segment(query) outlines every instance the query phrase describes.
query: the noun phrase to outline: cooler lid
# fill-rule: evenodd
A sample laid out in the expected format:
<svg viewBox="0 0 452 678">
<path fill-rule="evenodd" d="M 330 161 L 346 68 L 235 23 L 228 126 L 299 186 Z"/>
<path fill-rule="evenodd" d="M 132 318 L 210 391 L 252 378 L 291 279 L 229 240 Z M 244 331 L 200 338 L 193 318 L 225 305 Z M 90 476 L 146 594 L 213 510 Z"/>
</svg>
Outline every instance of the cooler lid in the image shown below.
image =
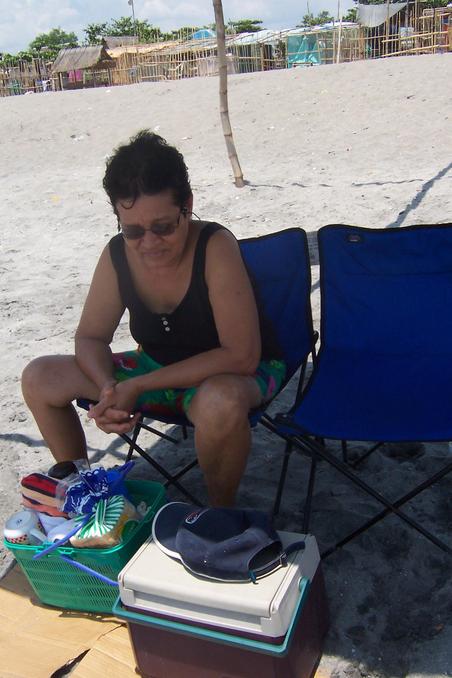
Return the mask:
<svg viewBox="0 0 452 678">
<path fill-rule="evenodd" d="M 221 582 L 197 577 L 184 568 L 181 562 L 170 557 L 161 551 L 150 537 L 126 565 L 118 576 L 121 601 L 126 606 L 196 622 L 217 625 L 222 627 L 259 633 L 275 637 L 285 634 L 299 597 L 300 579 L 305 578 L 311 582 L 320 560 L 316 542 L 314 536 L 283 532 L 279 532 L 284 547 L 295 541 L 305 540 L 306 548 L 291 555 L 286 567 L 282 567 L 256 582 Z"/>
</svg>

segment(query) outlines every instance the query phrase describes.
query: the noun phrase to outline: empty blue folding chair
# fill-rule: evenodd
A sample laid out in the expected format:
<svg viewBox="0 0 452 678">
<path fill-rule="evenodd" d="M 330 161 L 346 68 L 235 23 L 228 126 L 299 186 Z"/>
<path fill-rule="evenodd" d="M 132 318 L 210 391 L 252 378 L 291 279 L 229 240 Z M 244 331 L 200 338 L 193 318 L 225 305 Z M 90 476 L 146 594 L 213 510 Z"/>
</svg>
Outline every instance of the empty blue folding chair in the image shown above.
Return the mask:
<svg viewBox="0 0 452 678">
<path fill-rule="evenodd" d="M 275 331 L 287 366 L 287 372 L 283 388 L 300 367 L 300 385 L 303 380 L 304 372 L 308 356 L 314 350 L 316 337 L 312 325 L 310 298 L 311 274 L 306 233 L 300 228 L 291 228 L 263 236 L 240 240 L 239 244 L 246 265 L 255 286 L 255 290 L 266 316 L 270 320 Z M 138 437 L 143 429 L 162 436 L 159 431 L 146 424 L 147 416 L 139 421 L 131 435 L 120 435 L 129 445 L 127 460 L 136 452 L 154 467 L 165 479 L 167 485 L 173 485 L 193 503 L 198 503 L 196 498 L 179 482 L 180 478 L 197 463 L 196 459 L 190 462 L 176 473 L 172 473 L 152 456 L 152 451 L 144 449 L 138 442 Z M 250 412 L 250 422 L 253 427 L 259 422 L 271 429 L 271 418 L 266 411 L 269 404 Z M 182 426 L 184 430 L 192 424 L 182 416 L 167 417 L 156 412 L 152 419 L 169 424 Z M 88 409 L 88 401 L 78 400 L 79 406 Z M 177 442 L 176 438 L 170 437 L 173 442 Z"/>
<path fill-rule="evenodd" d="M 354 473 L 349 466 L 328 452 L 318 439 L 331 439 L 353 441 L 450 441 L 452 435 L 452 224 L 441 225 L 383 229 L 371 229 L 336 225 L 323 227 L 318 232 L 320 265 L 321 310 L 320 349 L 310 381 L 290 412 L 276 417 L 276 432 L 284 437 L 294 448 L 311 454 L 312 465 L 305 510 L 305 531 L 308 523 L 317 459 L 324 459 L 384 506 L 383 510 L 327 551 L 331 552 L 391 513 L 396 514 L 443 550 L 452 553 L 452 549 L 399 508 L 452 470 L 452 462 L 398 499 L 390 501 Z"/>
</svg>

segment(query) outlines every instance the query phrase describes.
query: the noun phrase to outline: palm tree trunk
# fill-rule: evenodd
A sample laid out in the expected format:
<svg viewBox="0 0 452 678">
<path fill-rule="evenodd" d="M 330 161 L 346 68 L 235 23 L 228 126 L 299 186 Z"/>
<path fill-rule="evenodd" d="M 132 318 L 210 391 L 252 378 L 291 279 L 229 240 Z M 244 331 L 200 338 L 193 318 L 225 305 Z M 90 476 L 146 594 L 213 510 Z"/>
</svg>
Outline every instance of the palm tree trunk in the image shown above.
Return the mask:
<svg viewBox="0 0 452 678">
<path fill-rule="evenodd" d="M 219 72 L 220 116 L 228 154 L 231 164 L 234 176 L 235 184 L 238 187 L 243 187 L 245 183 L 235 147 L 232 130 L 229 117 L 227 87 L 227 65 L 225 43 L 225 33 L 224 18 L 222 4 L 222 0 L 213 0 L 213 4 L 215 15 Z"/>
</svg>

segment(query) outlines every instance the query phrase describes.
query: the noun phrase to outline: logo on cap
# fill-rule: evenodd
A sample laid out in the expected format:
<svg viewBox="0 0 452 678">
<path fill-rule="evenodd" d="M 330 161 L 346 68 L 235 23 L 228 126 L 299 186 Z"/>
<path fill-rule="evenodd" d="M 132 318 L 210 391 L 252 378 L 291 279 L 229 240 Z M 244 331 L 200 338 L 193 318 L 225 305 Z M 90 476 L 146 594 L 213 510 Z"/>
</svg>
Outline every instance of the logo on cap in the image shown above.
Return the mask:
<svg viewBox="0 0 452 678">
<path fill-rule="evenodd" d="M 185 522 L 185 523 L 190 525 L 195 523 L 203 513 L 205 513 L 207 509 L 205 507 L 204 509 L 200 509 L 196 511 L 191 513 L 186 517 Z"/>
</svg>

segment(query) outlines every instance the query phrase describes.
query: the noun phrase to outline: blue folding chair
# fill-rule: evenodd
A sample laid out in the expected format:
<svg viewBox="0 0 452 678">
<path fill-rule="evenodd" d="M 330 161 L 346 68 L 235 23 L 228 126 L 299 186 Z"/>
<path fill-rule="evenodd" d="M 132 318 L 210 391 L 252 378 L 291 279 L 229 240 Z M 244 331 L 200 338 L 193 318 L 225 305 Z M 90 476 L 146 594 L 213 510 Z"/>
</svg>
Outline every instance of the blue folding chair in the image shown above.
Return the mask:
<svg viewBox="0 0 452 678">
<path fill-rule="evenodd" d="M 311 273 L 306 231 L 298 228 L 291 228 L 263 236 L 239 240 L 241 252 L 265 314 L 270 321 L 277 336 L 287 368 L 283 389 L 300 367 L 299 388 L 301 387 L 309 354 L 314 351 L 317 334 L 313 331 L 310 301 Z M 135 451 L 156 469 L 165 479 L 165 486 L 173 485 L 193 503 L 200 503 L 178 480 L 197 464 L 196 458 L 174 474 L 152 457 L 151 453 L 138 444 L 138 438 L 142 430 L 146 430 L 177 443 L 177 439 L 162 433 L 146 423 L 147 415 L 141 418 L 130 435 L 122 434 L 121 438 L 129 444 L 127 462 Z M 251 427 L 256 426 L 259 422 L 273 431 L 272 419 L 266 411 L 270 403 L 249 413 Z M 167 417 L 156 412 L 151 419 L 172 425 L 181 426 L 185 437 L 187 427 L 193 426 L 185 416 Z M 89 401 L 78 399 L 78 406 L 88 409 Z"/>
<path fill-rule="evenodd" d="M 303 532 L 308 529 L 317 460 L 323 459 L 383 505 L 383 510 L 325 552 L 324 557 L 363 532 L 390 513 L 394 513 L 446 552 L 452 553 L 451 548 L 399 508 L 452 470 L 450 463 L 400 498 L 391 501 L 365 482 L 345 463 L 329 452 L 322 443 L 323 439 L 399 442 L 452 440 L 452 224 L 439 225 L 383 229 L 371 229 L 337 225 L 322 227 L 318 234 L 319 246 L 321 305 L 320 350 L 309 382 L 289 413 L 276 416 L 275 432 L 284 437 L 292 449 L 309 453 L 312 463 L 305 506 Z"/>
</svg>

